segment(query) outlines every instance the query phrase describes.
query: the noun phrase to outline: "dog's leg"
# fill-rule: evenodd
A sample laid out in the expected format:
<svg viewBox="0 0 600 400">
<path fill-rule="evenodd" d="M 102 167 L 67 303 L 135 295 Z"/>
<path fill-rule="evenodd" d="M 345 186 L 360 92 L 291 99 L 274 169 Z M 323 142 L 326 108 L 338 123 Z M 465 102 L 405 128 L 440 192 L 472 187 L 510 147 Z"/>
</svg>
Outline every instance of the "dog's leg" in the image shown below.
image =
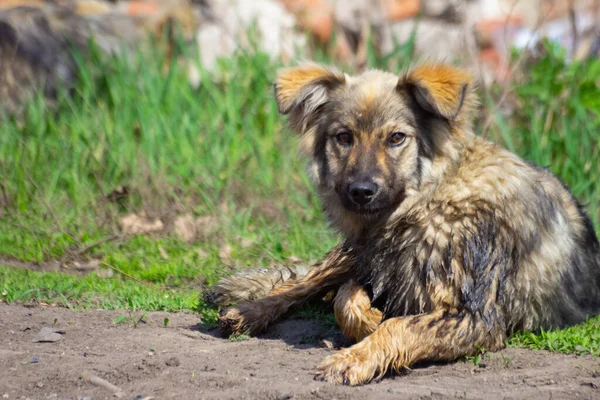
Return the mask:
<svg viewBox="0 0 600 400">
<path fill-rule="evenodd" d="M 351 280 L 340 288 L 334 299 L 334 311 L 336 319 L 345 336 L 354 341 L 359 342 L 376 330 L 382 319 L 382 314 L 378 309 L 371 307 L 371 300 L 362 286 L 353 280 Z"/>
<path fill-rule="evenodd" d="M 285 283 L 290 283 L 306 275 L 310 269 L 306 266 L 302 265 L 294 265 L 290 266 L 282 266 L 265 269 L 258 269 L 246 271 L 230 276 L 224 277 L 212 287 L 204 293 L 204 299 L 207 303 L 222 306 L 228 306 L 235 304 L 257 300 L 275 292 L 273 290 L 279 288 Z"/>
<path fill-rule="evenodd" d="M 307 275 L 297 280 L 284 283 L 266 297 L 255 301 L 241 304 L 236 307 L 227 309 L 219 319 L 224 330 L 238 334 L 244 333 L 255 334 L 261 332 L 271 323 L 275 321 L 288 311 L 291 307 L 296 306 L 339 285 L 349 279 L 348 275 L 353 261 L 351 256 L 341 243 L 328 254 L 322 263 L 309 271 Z"/>
<path fill-rule="evenodd" d="M 370 335 L 360 342 L 325 359 L 318 367 L 316 378 L 338 384 L 359 385 L 381 377 L 390 369 L 397 371 L 422 361 L 448 361 L 474 354 L 481 348 L 492 351 L 498 350 L 504 346 L 505 335 L 498 325 L 485 323 L 478 313 L 439 310 L 431 313 L 408 317 L 393 318 L 385 321 Z"/>
</svg>

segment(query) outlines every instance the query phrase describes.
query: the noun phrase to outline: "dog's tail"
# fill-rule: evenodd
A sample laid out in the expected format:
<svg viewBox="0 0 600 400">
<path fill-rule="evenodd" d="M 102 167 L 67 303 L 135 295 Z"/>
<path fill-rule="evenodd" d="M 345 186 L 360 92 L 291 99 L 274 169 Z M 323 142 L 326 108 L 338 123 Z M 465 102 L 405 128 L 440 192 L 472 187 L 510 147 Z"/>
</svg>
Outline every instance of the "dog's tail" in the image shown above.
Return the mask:
<svg viewBox="0 0 600 400">
<path fill-rule="evenodd" d="M 222 279 L 204 294 L 204 299 L 207 303 L 220 306 L 227 306 L 238 303 L 256 300 L 267 296 L 274 289 L 285 282 L 301 278 L 307 274 L 310 268 L 304 265 L 293 265 L 291 266 L 282 266 L 266 269 L 245 271 Z"/>
</svg>

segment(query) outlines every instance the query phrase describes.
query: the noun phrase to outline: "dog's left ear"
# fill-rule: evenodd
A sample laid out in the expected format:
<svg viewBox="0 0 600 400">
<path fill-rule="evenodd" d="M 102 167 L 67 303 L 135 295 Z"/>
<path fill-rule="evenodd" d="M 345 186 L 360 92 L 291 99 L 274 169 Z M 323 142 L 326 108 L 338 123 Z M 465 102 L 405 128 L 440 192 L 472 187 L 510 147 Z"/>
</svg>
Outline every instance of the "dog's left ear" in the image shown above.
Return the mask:
<svg viewBox="0 0 600 400">
<path fill-rule="evenodd" d="M 462 70 L 450 65 L 444 64 L 426 64 L 417 67 L 407 73 L 398 83 L 399 88 L 405 88 L 414 98 L 420 107 L 427 111 L 437 115 L 450 121 L 457 119 L 462 112 L 466 111 L 464 106 L 470 91 L 472 83 L 472 76 L 468 71 Z"/>
</svg>

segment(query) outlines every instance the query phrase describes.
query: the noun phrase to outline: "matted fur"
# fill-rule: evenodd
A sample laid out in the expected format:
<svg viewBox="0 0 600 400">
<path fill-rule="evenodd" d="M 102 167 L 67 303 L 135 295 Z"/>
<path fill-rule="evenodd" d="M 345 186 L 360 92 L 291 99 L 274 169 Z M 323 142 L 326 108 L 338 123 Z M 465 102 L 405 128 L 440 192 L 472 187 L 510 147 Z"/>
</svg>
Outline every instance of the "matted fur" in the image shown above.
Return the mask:
<svg viewBox="0 0 600 400">
<path fill-rule="evenodd" d="M 344 240 L 304 277 L 283 284 L 264 298 L 226 310 L 221 317 L 223 327 L 238 332 L 258 333 L 294 306 L 333 288 L 341 288 L 334 301 L 335 315 L 344 333 L 358 343 L 327 358 L 318 367 L 317 377 L 331 382 L 357 385 L 423 361 L 447 361 L 475 353 L 481 347 L 493 352 L 503 347 L 509 334 L 520 329 L 548 329 L 580 322 L 600 309 L 600 248 L 592 224 L 568 189 L 554 175 L 471 133 L 469 112 L 476 102 L 469 73 L 445 64 L 419 65 L 401 77 L 381 71 L 370 71 L 354 78 L 313 64 L 283 71 L 276 84 L 276 96 L 281 112 L 290 114 L 290 127 L 302 136 L 301 150 L 309 157 L 309 170 L 331 224 L 342 233 Z M 371 188 L 368 202 L 357 203 L 350 188 L 357 182 L 368 182 Z"/>
</svg>

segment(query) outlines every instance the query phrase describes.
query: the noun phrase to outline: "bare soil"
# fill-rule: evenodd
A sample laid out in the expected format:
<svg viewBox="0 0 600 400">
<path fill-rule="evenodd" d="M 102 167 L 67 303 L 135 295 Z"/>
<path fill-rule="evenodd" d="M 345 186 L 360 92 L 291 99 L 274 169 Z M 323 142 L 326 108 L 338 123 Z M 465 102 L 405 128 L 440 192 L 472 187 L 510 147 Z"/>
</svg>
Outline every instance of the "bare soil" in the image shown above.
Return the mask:
<svg viewBox="0 0 600 400">
<path fill-rule="evenodd" d="M 425 366 L 360 387 L 334 386 L 328 383 L 313 381 L 313 367 L 331 351 L 321 345 L 323 338 L 331 338 L 334 343 L 340 341 L 339 332 L 313 321 L 299 320 L 286 320 L 272 327 L 268 333 L 258 338 L 236 341 L 221 337 L 217 329 L 203 329 L 196 314 L 147 313 L 144 322 L 138 322 L 143 313 L 129 313 L 122 311 L 76 311 L 52 307 L 29 307 L 0 304 L 0 399 L 115 399 L 110 389 L 89 383 L 81 378 L 84 370 L 117 386 L 123 391 L 123 399 L 371 399 L 438 399 L 442 398 L 519 399 L 600 399 L 600 359 L 520 349 L 511 349 L 485 356 L 476 367 L 471 361 L 459 361 L 451 364 Z M 57 342 L 33 342 L 44 326 L 64 332 Z M 115 324 L 114 320 L 121 315 L 127 316 L 127 321 Z M 168 326 L 164 326 L 164 318 L 169 318 Z"/>
</svg>

